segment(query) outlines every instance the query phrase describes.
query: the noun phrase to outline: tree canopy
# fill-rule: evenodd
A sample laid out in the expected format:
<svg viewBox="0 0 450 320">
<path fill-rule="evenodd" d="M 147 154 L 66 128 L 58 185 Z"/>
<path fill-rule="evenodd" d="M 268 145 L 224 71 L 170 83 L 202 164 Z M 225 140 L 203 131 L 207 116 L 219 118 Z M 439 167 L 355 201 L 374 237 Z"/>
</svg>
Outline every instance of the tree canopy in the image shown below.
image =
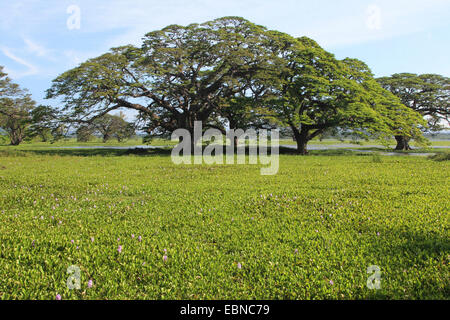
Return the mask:
<svg viewBox="0 0 450 320">
<path fill-rule="evenodd" d="M 118 115 L 114 115 L 106 114 L 93 120 L 90 125 L 93 133 L 98 132 L 102 137 L 104 143 L 114 138 L 119 142 L 129 138 L 135 134 L 134 124 L 129 123 L 125 120 L 125 116 L 122 112 Z"/>
<path fill-rule="evenodd" d="M 62 97 L 65 105 L 66 117 L 76 121 L 88 121 L 120 108 L 126 108 L 138 110 L 140 122 L 147 132 L 157 134 L 181 128 L 193 131 L 194 121 L 201 121 L 206 129 L 211 115 L 220 108 L 221 103 L 224 99 L 242 91 L 244 83 L 235 80 L 250 79 L 263 65 L 264 55 L 261 49 L 261 44 L 264 39 L 264 28 L 255 25 L 241 18 L 228 17 L 201 24 L 193 24 L 186 27 L 175 25 L 169 26 L 161 30 L 148 33 L 143 40 L 143 45 L 139 48 L 128 46 L 115 48 L 100 57 L 89 60 L 78 67 L 68 71 L 57 78 L 47 93 L 47 98 Z"/>
<path fill-rule="evenodd" d="M 57 77 L 47 92 L 47 98 L 60 98 L 63 105 L 63 119 L 78 123 L 91 123 L 112 111 L 124 108 L 138 111 L 137 124 L 150 135 L 166 134 L 181 128 L 193 132 L 195 121 L 201 121 L 204 129 L 212 128 L 241 127 L 287 126 L 293 131 L 300 153 L 307 153 L 306 143 L 313 138 L 332 128 L 348 129 L 362 136 L 375 135 L 398 135 L 414 137 L 419 135 L 418 125 L 423 124 L 420 115 L 401 104 L 399 99 L 376 82 L 368 66 L 356 59 L 339 60 L 323 49 L 313 40 L 305 37 L 295 38 L 283 33 L 269 30 L 238 17 L 226 17 L 204 23 L 185 26 L 172 25 L 160 30 L 146 34 L 140 47 L 130 45 L 111 49 L 108 53 L 87 61 Z"/>
<path fill-rule="evenodd" d="M 383 87 L 399 97 L 401 101 L 404 105 L 421 114 L 427 121 L 429 130 L 433 131 L 437 131 L 450 124 L 449 118 L 450 114 L 450 78 L 435 74 L 425 74 L 419 75 L 411 73 L 402 73 L 376 79 Z M 409 149 L 408 138 L 402 135 L 396 136 L 397 144 L 396 148 L 400 150 Z"/>
<path fill-rule="evenodd" d="M 356 59 L 350 59 L 338 60 L 330 53 L 321 48 L 315 41 L 306 37 L 294 39 L 278 34 L 282 52 L 278 52 L 276 56 L 284 56 L 277 68 L 280 72 L 268 80 L 272 86 L 273 99 L 270 104 L 272 110 L 276 111 L 276 117 L 281 123 L 289 126 L 292 130 L 297 143 L 297 149 L 299 153 L 306 154 L 308 141 L 332 128 L 346 129 L 363 137 L 371 135 L 388 135 L 398 131 L 409 136 L 421 135 L 417 125 L 421 120 L 419 116 L 401 104 L 397 98 L 378 84 L 373 77 L 372 73 L 366 64 Z"/>
<path fill-rule="evenodd" d="M 68 126 L 60 120 L 59 110 L 50 106 L 46 105 L 39 105 L 30 112 L 31 118 L 31 124 L 27 131 L 27 138 L 31 139 L 35 137 L 39 137 L 44 143 L 49 141 L 54 142 L 62 138 L 66 135 L 68 130 Z"/>
<path fill-rule="evenodd" d="M 30 94 L 24 89 L 20 88 L 18 84 L 13 83 L 4 71 L 3 72 L 4 67 L 0 65 L 0 128 L 4 129 L 8 134 L 11 145 L 17 145 L 21 143 L 25 137 L 27 128 L 31 125 L 31 112 L 35 106 L 35 103 L 32 99 Z"/>
</svg>

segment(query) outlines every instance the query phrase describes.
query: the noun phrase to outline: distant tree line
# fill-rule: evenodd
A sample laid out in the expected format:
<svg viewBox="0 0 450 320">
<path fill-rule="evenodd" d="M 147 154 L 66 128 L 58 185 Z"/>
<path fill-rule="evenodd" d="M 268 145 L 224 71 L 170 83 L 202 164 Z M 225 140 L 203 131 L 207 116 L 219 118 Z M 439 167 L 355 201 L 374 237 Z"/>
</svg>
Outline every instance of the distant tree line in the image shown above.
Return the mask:
<svg viewBox="0 0 450 320">
<path fill-rule="evenodd" d="M 4 68 L 0 65 L 0 128 L 8 135 L 11 145 L 18 145 L 23 141 L 37 138 L 43 142 L 55 142 L 67 136 L 71 127 L 75 127 L 78 141 L 84 142 L 88 141 L 96 136 L 101 136 L 104 143 L 114 138 L 120 142 L 130 138 L 135 135 L 135 125 L 125 120 L 125 115 L 121 112 L 117 115 L 113 115 L 107 114 L 88 122 L 79 123 L 70 119 L 64 119 L 60 110 L 48 106 L 42 105 L 36 106 L 27 90 L 21 88 L 11 80 L 3 70 Z"/>
<path fill-rule="evenodd" d="M 47 136 L 58 137 L 68 125 L 75 126 L 79 141 L 87 141 L 93 134 L 101 135 L 104 142 L 114 138 L 121 142 L 137 130 L 145 131 L 150 136 L 166 136 L 181 127 L 193 133 L 195 121 L 201 121 L 204 130 L 215 128 L 225 133 L 227 129 L 248 129 L 277 128 L 292 135 L 296 141 L 298 154 L 306 154 L 308 141 L 333 132 L 347 133 L 362 138 L 374 137 L 380 139 L 395 137 L 398 143 L 397 149 L 408 149 L 410 140 L 424 141 L 423 132 L 440 130 L 442 124 L 448 124 L 450 79 L 439 75 L 396 74 L 391 77 L 376 79 L 367 65 L 360 60 L 347 58 L 340 60 L 322 48 L 313 40 L 305 37 L 295 38 L 287 34 L 267 29 L 238 17 L 226 17 L 204 23 L 185 26 L 172 25 L 145 35 L 142 45 L 138 47 L 129 45 L 115 48 L 100 56 L 89 60 L 57 77 L 47 92 L 47 99 L 57 99 L 61 108 L 55 109 L 43 106 L 36 107 L 30 96 L 20 89 L 2 72 L 0 86 L 0 127 L 7 131 L 13 144 L 19 144 L 26 131 L 43 139 Z M 139 113 L 134 123 L 127 123 L 122 114 L 111 116 L 111 112 L 124 109 L 134 110 Z"/>
<path fill-rule="evenodd" d="M 106 114 L 91 121 L 86 123 L 79 126 L 76 132 L 77 141 L 82 142 L 86 142 L 92 139 L 96 135 L 101 136 L 104 143 L 112 139 L 116 139 L 119 143 L 123 141 L 130 138 L 135 135 L 135 127 L 133 123 L 129 123 L 125 120 L 125 116 L 121 111 L 118 115 L 114 115 Z"/>
</svg>

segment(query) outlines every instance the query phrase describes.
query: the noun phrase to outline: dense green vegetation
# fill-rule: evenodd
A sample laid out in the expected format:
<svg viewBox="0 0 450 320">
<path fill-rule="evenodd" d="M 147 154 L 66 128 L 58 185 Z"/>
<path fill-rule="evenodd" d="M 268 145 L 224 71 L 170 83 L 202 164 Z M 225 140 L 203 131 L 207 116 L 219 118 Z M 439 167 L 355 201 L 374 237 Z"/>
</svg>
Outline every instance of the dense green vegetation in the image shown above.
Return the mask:
<svg viewBox="0 0 450 320">
<path fill-rule="evenodd" d="M 426 125 L 422 115 L 401 102 L 400 98 L 377 82 L 370 68 L 361 60 L 349 58 L 340 60 L 322 48 L 312 39 L 305 37 L 296 38 L 281 32 L 267 29 L 240 17 L 225 17 L 199 24 L 195 23 L 187 26 L 173 25 L 146 34 L 138 46 L 129 45 L 113 48 L 100 56 L 88 60 L 56 77 L 47 91 L 46 98 L 58 101 L 61 121 L 76 124 L 92 123 L 111 112 L 123 109 L 131 110 L 138 113 L 135 124 L 150 136 L 167 136 L 180 129 L 190 132 L 191 151 L 198 141 L 193 133 L 196 125 L 220 133 L 231 132 L 236 142 L 243 133 L 235 134 L 234 130 L 245 129 L 278 128 L 289 131 L 297 144 L 297 153 L 307 155 L 307 142 L 330 131 L 337 131 L 362 137 L 388 138 L 396 135 L 423 142 L 422 132 Z M 447 110 L 447 95 L 442 100 Z"/>
<path fill-rule="evenodd" d="M 145 34 L 141 44 L 116 47 L 101 55 L 83 62 L 55 78 L 45 95 L 54 106 L 36 105 L 26 90 L 18 87 L 0 65 L 0 130 L 7 133 L 11 145 L 18 145 L 24 141 L 38 137 L 44 142 L 55 142 L 76 133 L 78 142 L 88 142 L 101 135 L 105 143 L 113 138 L 120 142 L 131 138 L 137 130 L 149 140 L 155 137 L 168 137 L 181 129 L 189 133 L 190 146 L 193 151 L 198 138 L 194 133 L 196 125 L 215 135 L 228 134 L 232 144 L 237 144 L 245 129 L 278 129 L 295 140 L 298 154 L 308 155 L 308 143 L 316 138 L 329 135 L 369 139 L 388 140 L 395 136 L 398 150 L 410 150 L 409 141 L 426 146 L 423 132 L 436 132 L 448 128 L 449 118 L 450 78 L 435 74 L 419 75 L 404 73 L 376 79 L 369 66 L 364 62 L 354 58 L 339 59 L 308 37 L 296 37 L 255 24 L 241 17 L 229 16 L 199 24 L 194 23 L 187 26 L 173 25 Z M 133 111 L 133 122 L 127 122 L 123 110 Z"/>
<path fill-rule="evenodd" d="M 57 76 L 45 94 L 53 105 L 36 105 L 29 93 L 12 80 L 0 65 L 0 299 L 449 299 L 450 275 L 448 140 L 450 78 L 438 75 L 404 73 L 376 79 L 366 62 L 350 58 L 340 60 L 307 36 L 298 38 L 260 26 L 240 17 L 224 17 L 200 24 L 173 25 L 145 34 L 141 44 L 116 47 Z M 207 143 L 230 143 L 230 151 L 239 151 L 238 142 L 253 143 L 266 140 L 266 129 L 281 131 L 280 169 L 277 175 L 263 176 L 258 165 L 175 165 L 170 156 L 174 144 L 188 145 L 188 158 L 203 134 L 215 138 L 201 141 L 207 150 Z M 371 267 L 381 269 L 381 290 L 371 290 L 367 285 Z M 80 287 L 73 289 L 68 271 L 79 269 Z M 448 141 L 428 141 L 425 134 L 437 134 Z M 128 123 L 124 111 L 131 111 L 134 116 Z M 272 142 L 279 138 L 273 131 L 268 136 Z M 141 148 L 143 144 L 160 148 Z M 176 141 L 164 140 L 172 135 Z"/>
<path fill-rule="evenodd" d="M 66 138 L 51 143 L 39 141 L 39 139 L 34 139 L 31 141 L 25 141 L 20 147 L 31 148 L 41 147 L 45 148 L 54 147 L 67 147 L 71 146 L 82 147 L 107 147 L 111 146 L 126 147 L 134 147 L 147 145 L 152 146 L 175 146 L 178 142 L 165 139 L 155 138 L 148 142 L 143 141 L 142 137 L 136 136 L 121 142 L 113 140 L 109 140 L 105 143 L 100 137 L 94 137 L 87 142 L 78 142 L 76 138 Z M 377 145 L 382 147 L 379 140 L 353 140 L 347 139 L 341 140 L 332 138 L 324 139 L 314 138 L 316 139 L 311 140 L 311 146 L 318 145 L 334 145 L 342 147 L 345 145 L 353 144 L 354 146 Z M 450 140 L 446 139 L 440 140 L 430 140 L 428 147 L 441 146 L 450 147 Z M 292 139 L 286 138 L 282 138 L 278 141 L 280 145 L 294 145 L 297 143 Z M 10 144 L 7 137 L 0 135 L 0 146 L 6 146 Z M 385 142 L 391 147 L 395 146 L 396 142 L 393 138 Z M 412 146 L 416 148 L 426 148 L 426 146 L 412 142 Z"/>
<path fill-rule="evenodd" d="M 389 90 L 401 99 L 402 103 L 418 112 L 423 116 L 427 118 L 428 128 L 434 131 L 438 131 L 444 128 L 443 124 L 449 124 L 450 108 L 450 78 L 434 74 L 425 74 L 419 75 L 408 73 L 395 74 L 390 77 L 383 77 L 376 80 L 386 89 Z M 397 143 L 396 150 L 409 150 L 409 138 L 402 136 L 396 136 Z"/>
<path fill-rule="evenodd" d="M 369 155 L 328 156 L 326 152 L 317 151 L 311 156 L 281 155 L 278 176 L 260 176 L 259 166 L 244 165 L 210 166 L 175 166 L 168 155 L 151 150 L 144 156 L 124 155 L 125 150 L 76 150 L 24 147 L 0 147 L 0 299 L 54 299 L 58 293 L 64 299 L 232 299 L 310 299 L 382 299 L 447 299 L 449 295 L 449 169 L 447 161 L 436 161 L 423 157 L 388 157 Z M 382 290 L 372 291 L 366 287 L 369 265 L 379 265 L 382 273 Z M 66 285 L 67 269 L 72 264 L 81 268 L 81 290 L 69 290 Z"/>
</svg>

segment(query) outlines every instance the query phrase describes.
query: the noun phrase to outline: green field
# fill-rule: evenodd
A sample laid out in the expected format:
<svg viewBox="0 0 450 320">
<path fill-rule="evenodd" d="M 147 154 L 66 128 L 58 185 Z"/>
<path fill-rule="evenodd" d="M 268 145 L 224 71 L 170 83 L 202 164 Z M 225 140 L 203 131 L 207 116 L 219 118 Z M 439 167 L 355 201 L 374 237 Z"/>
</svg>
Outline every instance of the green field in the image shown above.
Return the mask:
<svg viewBox="0 0 450 320">
<path fill-rule="evenodd" d="M 27 145 L 18 148 L 0 147 L 0 299 L 54 299 L 58 293 L 64 299 L 448 299 L 450 295 L 449 186 L 449 166 L 447 161 L 434 161 L 425 157 L 392 157 L 373 155 L 330 155 L 318 152 L 311 156 L 280 155 L 280 172 L 274 176 L 261 176 L 257 165 L 174 166 L 169 155 L 152 151 L 142 156 L 128 155 L 122 150 L 60 150 Z M 66 285 L 67 267 L 75 265 L 81 269 L 81 290 L 69 290 Z M 367 267 L 377 265 L 381 270 L 381 290 L 367 289 Z M 88 288 L 89 279 L 94 285 Z"/>
</svg>

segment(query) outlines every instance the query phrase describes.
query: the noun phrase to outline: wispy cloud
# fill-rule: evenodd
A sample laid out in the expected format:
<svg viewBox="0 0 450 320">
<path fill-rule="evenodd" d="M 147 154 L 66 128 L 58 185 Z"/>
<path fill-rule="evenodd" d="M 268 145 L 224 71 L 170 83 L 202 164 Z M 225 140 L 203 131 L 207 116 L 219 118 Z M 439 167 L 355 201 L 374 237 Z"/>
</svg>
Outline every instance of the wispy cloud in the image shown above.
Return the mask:
<svg viewBox="0 0 450 320">
<path fill-rule="evenodd" d="M 0 64 L 10 68 L 14 77 L 40 76 L 39 82 L 33 77 L 22 79 L 24 83 L 32 83 L 38 93 L 41 87 L 47 86 L 54 77 L 88 59 L 105 52 L 111 47 L 129 44 L 139 44 L 145 34 L 172 24 L 187 25 L 225 16 L 241 16 L 255 23 L 296 36 L 310 36 L 326 49 L 341 56 L 352 56 L 366 61 L 375 72 L 389 73 L 400 65 L 402 69 L 421 72 L 449 73 L 445 54 L 448 50 L 450 37 L 443 30 L 450 28 L 450 0 L 318 0 L 314 1 L 300 0 L 229 0 L 225 1 L 207 0 L 54 0 L 16 0 L 12 1 L 0 1 Z M 67 22 L 73 13 L 67 13 L 71 4 L 80 7 L 80 29 L 68 29 Z M 428 37 L 426 48 L 435 48 L 417 53 L 417 45 L 428 32 L 434 37 Z M 374 51 L 385 53 L 389 57 L 397 56 L 397 60 L 373 55 Z"/>
<path fill-rule="evenodd" d="M 9 48 L 3 47 L 1 49 L 0 47 L 1 52 L 7 57 L 17 63 L 27 68 L 27 70 L 23 71 L 11 70 L 10 68 L 6 67 L 5 68 L 8 74 L 9 74 L 14 78 L 21 78 L 27 76 L 35 75 L 38 74 L 39 70 L 37 67 L 21 58 L 12 53 Z"/>
<path fill-rule="evenodd" d="M 48 57 L 48 55 L 50 51 L 43 46 L 38 44 L 31 40 L 27 38 L 24 38 L 23 40 L 26 45 L 26 48 L 28 52 L 35 54 L 40 57 Z"/>
</svg>

